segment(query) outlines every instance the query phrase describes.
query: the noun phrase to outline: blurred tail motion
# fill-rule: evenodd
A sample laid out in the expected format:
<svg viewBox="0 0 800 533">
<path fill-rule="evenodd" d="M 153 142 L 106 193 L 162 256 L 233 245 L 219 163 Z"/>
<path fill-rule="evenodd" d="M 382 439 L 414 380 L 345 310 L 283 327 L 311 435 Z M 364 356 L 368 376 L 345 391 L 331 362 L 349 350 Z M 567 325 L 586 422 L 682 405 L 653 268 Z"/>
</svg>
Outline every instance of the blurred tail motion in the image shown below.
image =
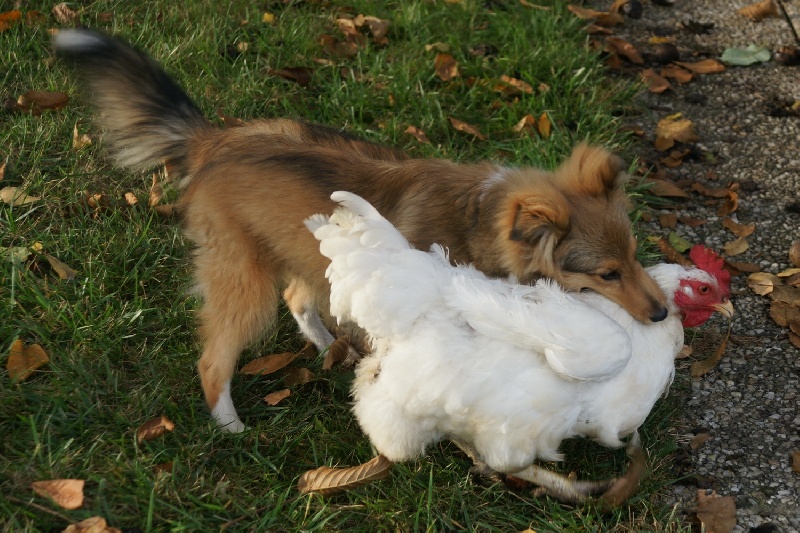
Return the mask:
<svg viewBox="0 0 800 533">
<path fill-rule="evenodd" d="M 89 89 L 97 120 L 105 131 L 105 141 L 116 162 L 122 166 L 137 170 L 145 170 L 166 161 L 185 169 L 189 141 L 198 131 L 212 127 L 192 101 L 158 64 L 142 52 L 122 41 L 87 29 L 60 30 L 53 39 L 57 55 L 76 66 L 82 81 Z"/>
</svg>

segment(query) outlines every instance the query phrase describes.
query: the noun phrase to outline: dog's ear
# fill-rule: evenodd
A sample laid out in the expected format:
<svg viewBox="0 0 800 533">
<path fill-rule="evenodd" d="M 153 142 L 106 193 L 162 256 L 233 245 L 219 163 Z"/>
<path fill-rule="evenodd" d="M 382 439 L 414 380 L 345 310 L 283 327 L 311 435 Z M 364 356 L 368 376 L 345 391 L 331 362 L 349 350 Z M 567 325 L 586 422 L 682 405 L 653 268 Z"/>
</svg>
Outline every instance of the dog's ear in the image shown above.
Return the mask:
<svg viewBox="0 0 800 533">
<path fill-rule="evenodd" d="M 604 195 L 609 196 L 615 192 L 622 190 L 628 179 L 627 174 L 623 172 L 624 166 L 622 159 L 603 148 L 582 143 L 574 148 L 570 158 L 559 167 L 555 174 L 557 183 L 561 188 L 569 193 L 596 196 Z"/>
<path fill-rule="evenodd" d="M 531 248 L 532 255 L 538 256 L 544 261 L 552 261 L 554 249 L 570 229 L 570 209 L 566 198 L 556 189 L 541 188 L 540 190 L 522 192 L 513 196 L 509 213 L 511 221 L 509 235 L 509 240 L 523 243 Z"/>
</svg>

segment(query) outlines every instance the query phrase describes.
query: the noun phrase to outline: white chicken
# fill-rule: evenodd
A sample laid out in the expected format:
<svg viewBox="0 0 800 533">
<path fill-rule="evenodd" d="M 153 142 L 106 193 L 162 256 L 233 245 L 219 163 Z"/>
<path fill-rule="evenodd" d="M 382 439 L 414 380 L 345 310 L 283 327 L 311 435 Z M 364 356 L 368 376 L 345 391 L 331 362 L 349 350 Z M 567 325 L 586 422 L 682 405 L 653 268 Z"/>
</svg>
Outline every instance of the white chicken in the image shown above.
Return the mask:
<svg viewBox="0 0 800 533">
<path fill-rule="evenodd" d="M 572 436 L 586 436 L 612 448 L 624 446 L 622 438 L 634 435 L 674 376 L 674 358 L 684 343 L 683 327 L 703 324 L 715 310 L 730 316 L 734 312 L 729 300 L 729 276 L 714 252 L 695 246 L 690 255 L 700 269 L 664 263 L 647 270 L 668 297 L 669 318 L 644 326 L 617 304 L 594 293 L 566 293 L 554 283 L 542 280 L 531 286 L 490 278 L 469 266 L 451 266 L 444 250 L 435 244 L 429 252 L 413 249 L 397 230 L 360 196 L 338 191 L 330 197 L 342 205 L 330 216 L 316 215 L 305 222 L 320 242 L 320 252 L 331 260 L 326 275 L 331 284 L 331 313 L 341 321 L 352 320 L 368 332 L 375 350 L 359 363 L 353 385 L 354 415 L 378 452 L 393 462 L 409 460 L 423 453 L 428 445 L 445 438 L 470 448 L 472 458 L 493 470 L 533 482 L 561 500 L 580 501 L 596 490 L 593 485 L 565 478 L 533 464 L 536 459 L 560 460 L 559 443 Z"/>
</svg>

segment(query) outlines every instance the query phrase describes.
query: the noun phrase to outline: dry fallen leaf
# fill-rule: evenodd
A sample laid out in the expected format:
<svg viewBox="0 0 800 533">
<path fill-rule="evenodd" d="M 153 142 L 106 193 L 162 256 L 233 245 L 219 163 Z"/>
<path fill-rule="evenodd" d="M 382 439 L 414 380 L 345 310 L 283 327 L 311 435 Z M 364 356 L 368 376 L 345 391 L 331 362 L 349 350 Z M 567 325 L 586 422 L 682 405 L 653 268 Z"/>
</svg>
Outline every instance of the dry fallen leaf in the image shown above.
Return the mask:
<svg viewBox="0 0 800 533">
<path fill-rule="evenodd" d="M 796 450 L 791 452 L 791 464 L 792 468 L 795 473 L 800 474 L 800 450 Z"/>
<path fill-rule="evenodd" d="M 775 287 L 782 284 L 780 278 L 774 274 L 771 274 L 767 272 L 757 272 L 748 276 L 747 277 L 747 286 L 751 288 L 749 289 L 760 296 L 764 296 L 772 292 Z"/>
<path fill-rule="evenodd" d="M 791 245 L 789 251 L 789 258 L 790 262 L 796 266 L 800 267 L 800 241 L 794 241 Z"/>
<path fill-rule="evenodd" d="M 47 260 L 51 267 L 55 270 L 58 275 L 60 279 L 67 280 L 73 279 L 77 275 L 77 271 L 72 268 L 55 257 L 51 255 L 46 253 L 41 253 Z"/>
<path fill-rule="evenodd" d="M 761 267 L 755 263 L 745 262 L 739 262 L 724 260 L 724 267 L 729 270 L 733 269 L 732 275 L 738 275 L 741 273 L 756 273 L 761 272 Z"/>
<path fill-rule="evenodd" d="M 83 492 L 84 484 L 84 480 L 76 479 L 56 479 L 54 480 L 37 481 L 32 483 L 31 487 L 39 495 L 49 498 L 55 503 L 65 509 L 72 510 L 82 507 L 84 497 Z"/>
<path fill-rule="evenodd" d="M 418 141 L 422 143 L 428 143 L 430 142 L 426 135 L 424 131 L 417 127 L 410 124 L 404 132 L 404 133 L 412 136 Z"/>
<path fill-rule="evenodd" d="M 57 92 L 30 90 L 19 96 L 14 107 L 17 111 L 28 112 L 34 115 L 39 115 L 42 111 L 51 109 L 54 110 L 62 108 L 68 103 L 69 98 L 66 92 Z"/>
<path fill-rule="evenodd" d="M 662 93 L 671 87 L 670 82 L 664 77 L 656 73 L 651 67 L 641 72 L 641 76 L 649 91 L 658 94 Z"/>
<path fill-rule="evenodd" d="M 38 201 L 42 198 L 27 194 L 17 187 L 4 187 L 0 192 L 0 200 L 5 203 L 10 205 L 17 206 L 24 205 Z"/>
<path fill-rule="evenodd" d="M 507 96 L 517 96 L 521 94 L 533 94 L 533 87 L 526 82 L 506 75 L 502 75 L 498 84 L 494 87 L 493 91 L 502 93 Z"/>
<path fill-rule="evenodd" d="M 707 220 L 694 217 L 686 216 L 683 215 L 678 217 L 678 220 L 682 223 L 690 227 L 694 228 L 707 223 Z"/>
<path fill-rule="evenodd" d="M 363 16 L 364 24 L 365 24 L 374 38 L 372 39 L 377 42 L 384 42 L 387 34 L 391 25 L 390 20 L 382 19 L 372 16 Z"/>
<path fill-rule="evenodd" d="M 649 193 L 660 197 L 682 197 L 687 198 L 691 195 L 679 187 L 672 181 L 656 178 L 651 178 L 649 177 L 642 180 L 643 184 L 650 184 Z"/>
<path fill-rule="evenodd" d="M 544 111 L 537 121 L 537 129 L 541 136 L 545 138 L 549 138 L 551 131 L 551 123 L 549 118 Z"/>
<path fill-rule="evenodd" d="M 124 199 L 127 205 L 131 207 L 137 205 L 138 203 L 138 198 L 131 192 L 126 192 L 124 195 Z"/>
<path fill-rule="evenodd" d="M 689 445 L 690 449 L 695 450 L 699 449 L 699 448 L 712 436 L 708 433 L 703 432 L 698 434 L 690 441 Z"/>
<path fill-rule="evenodd" d="M 726 255 L 731 256 L 739 255 L 749 249 L 749 244 L 745 237 L 740 237 L 735 240 L 727 243 L 722 247 Z"/>
<path fill-rule="evenodd" d="M 74 11 L 64 2 L 62 2 L 54 6 L 52 10 L 54 16 L 59 23 L 65 25 L 76 25 L 80 20 L 80 15 Z"/>
<path fill-rule="evenodd" d="M 690 357 L 693 351 L 691 347 L 687 345 L 683 345 L 683 346 L 676 356 L 676 359 L 684 359 Z"/>
<path fill-rule="evenodd" d="M 445 53 L 438 53 L 435 59 L 434 66 L 436 75 L 443 81 L 449 81 L 458 76 L 459 75 L 458 68 L 458 63 L 452 55 Z"/>
<path fill-rule="evenodd" d="M 273 354 L 259 357 L 247 364 L 239 370 L 239 374 L 252 375 L 264 375 L 273 373 L 287 366 L 297 357 L 296 353 L 285 352 L 287 353 Z"/>
<path fill-rule="evenodd" d="M 157 438 L 174 429 L 175 424 L 166 417 L 162 415 L 162 416 L 149 420 L 140 426 L 137 430 L 137 441 L 140 443 L 144 441 L 149 441 Z"/>
<path fill-rule="evenodd" d="M 717 73 L 725 71 L 726 69 L 725 65 L 718 61 L 713 59 L 706 59 L 691 63 L 678 61 L 674 62 L 675 64 L 696 74 L 706 74 Z"/>
<path fill-rule="evenodd" d="M 800 309 L 797 305 L 782 301 L 772 301 L 770 307 L 770 316 L 776 324 L 782 327 L 786 327 L 795 322 L 800 321 Z"/>
<path fill-rule="evenodd" d="M 38 344 L 25 345 L 21 339 L 17 339 L 10 345 L 10 353 L 7 362 L 7 369 L 10 379 L 17 381 L 22 381 L 26 379 L 37 369 L 49 362 L 49 357 L 43 348 Z"/>
<path fill-rule="evenodd" d="M 300 385 L 304 385 L 313 381 L 316 379 L 313 373 L 308 368 L 302 367 L 287 368 L 283 373 L 283 382 L 288 387 L 292 387 Z"/>
<path fill-rule="evenodd" d="M 721 359 L 724 353 L 730 334 L 730 329 L 727 336 L 722 341 L 714 354 L 708 358 L 693 362 L 690 368 L 690 373 L 692 377 L 700 377 L 704 375 L 714 368 Z"/>
<path fill-rule="evenodd" d="M 476 137 L 480 140 L 486 140 L 486 136 L 483 135 L 476 127 L 471 125 L 467 123 L 451 117 L 450 116 L 449 120 L 452 125 L 456 130 L 474 135 Z"/>
<path fill-rule="evenodd" d="M 693 124 L 691 120 L 682 118 L 679 114 L 669 116 L 659 120 L 655 132 L 656 136 L 655 147 L 661 151 L 665 151 L 673 147 L 676 141 L 686 143 L 699 140 L 695 133 Z"/>
<path fill-rule="evenodd" d="M 322 367 L 323 370 L 330 370 L 332 367 L 346 359 L 349 353 L 349 342 L 347 337 L 339 337 L 332 343 L 326 352 Z"/>
<path fill-rule="evenodd" d="M 15 24 L 21 20 L 22 15 L 21 11 L 17 10 L 11 10 L 11 11 L 0 13 L 0 32 L 4 31 L 10 28 Z"/>
<path fill-rule="evenodd" d="M 97 516 L 95 517 L 88 518 L 77 523 L 69 525 L 62 533 L 121 533 L 121 529 L 110 527 L 104 518 Z"/>
<path fill-rule="evenodd" d="M 677 226 L 677 214 L 673 212 L 668 213 L 663 213 L 659 215 L 659 223 L 662 228 L 673 229 Z"/>
<path fill-rule="evenodd" d="M 754 232 L 756 227 L 755 223 L 749 224 L 741 224 L 736 222 L 729 217 L 724 218 L 722 223 L 724 227 L 730 231 L 738 237 L 746 237 L 750 235 Z"/>
<path fill-rule="evenodd" d="M 721 217 L 725 217 L 730 214 L 734 212 L 738 209 L 738 193 L 732 190 L 728 190 L 726 199 L 720 206 L 717 211 L 717 215 Z"/>
<path fill-rule="evenodd" d="M 530 133 L 530 131 L 536 128 L 536 118 L 530 114 L 526 114 L 523 118 L 518 121 L 512 128 L 512 131 L 518 133 L 524 130 Z"/>
<path fill-rule="evenodd" d="M 73 150 L 79 150 L 83 148 L 92 144 L 92 140 L 90 135 L 88 133 L 80 134 L 78 130 L 78 124 L 76 123 L 74 127 L 73 134 L 73 142 L 72 144 Z"/>
<path fill-rule="evenodd" d="M 674 263 L 687 267 L 691 267 L 695 265 L 686 257 L 685 257 L 672 246 L 667 238 L 661 237 L 657 241 L 660 250 L 665 257 L 667 262 Z"/>
<path fill-rule="evenodd" d="M 729 496 L 722 497 L 717 495 L 713 490 L 710 495 L 706 495 L 705 490 L 699 490 L 697 494 L 698 506 L 696 514 L 703 526 L 706 533 L 729 533 L 736 525 L 736 509 L 734 499 Z"/>
<path fill-rule="evenodd" d="M 272 406 L 276 405 L 291 394 L 290 389 L 283 389 L 278 391 L 271 393 L 264 397 L 263 399 L 268 405 Z"/>
<path fill-rule="evenodd" d="M 689 71 L 675 64 L 670 64 L 661 69 L 660 75 L 666 78 L 675 79 L 678 83 L 682 84 L 690 82 L 693 78 L 693 74 Z"/>
<path fill-rule="evenodd" d="M 614 52 L 626 58 L 633 63 L 639 65 L 645 64 L 641 55 L 635 47 L 630 43 L 618 37 L 606 37 L 606 46 L 609 51 Z"/>
<path fill-rule="evenodd" d="M 780 13 L 775 0 L 763 0 L 756 3 L 748 5 L 736 11 L 738 13 L 747 17 L 756 22 L 757 22 L 769 17 L 779 17 Z"/>
<path fill-rule="evenodd" d="M 302 87 L 308 86 L 312 79 L 313 69 L 306 67 L 286 67 L 275 70 L 270 69 L 269 74 L 276 75 L 283 79 L 295 82 Z"/>
<path fill-rule="evenodd" d="M 579 18 L 585 20 L 593 20 L 595 25 L 602 27 L 612 27 L 624 23 L 624 17 L 619 13 L 613 13 L 594 10 L 571 4 L 567 6 L 570 11 Z"/>
<path fill-rule="evenodd" d="M 298 490 L 302 493 L 317 493 L 325 496 L 334 494 L 359 487 L 376 480 L 388 477 L 392 463 L 381 454 L 366 463 L 351 468 L 340 468 L 322 467 L 303 473 L 298 482 Z"/>
</svg>

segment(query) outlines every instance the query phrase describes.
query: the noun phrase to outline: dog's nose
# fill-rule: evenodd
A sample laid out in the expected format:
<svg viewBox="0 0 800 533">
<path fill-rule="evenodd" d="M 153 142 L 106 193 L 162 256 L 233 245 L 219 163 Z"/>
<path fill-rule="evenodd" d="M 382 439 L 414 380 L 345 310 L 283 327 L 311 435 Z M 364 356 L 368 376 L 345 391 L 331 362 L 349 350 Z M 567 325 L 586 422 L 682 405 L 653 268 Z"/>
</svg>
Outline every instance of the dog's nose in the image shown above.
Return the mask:
<svg viewBox="0 0 800 533">
<path fill-rule="evenodd" d="M 666 308 L 662 307 L 661 309 L 654 313 L 650 315 L 650 320 L 653 322 L 659 322 L 667 318 L 668 312 Z"/>
</svg>

